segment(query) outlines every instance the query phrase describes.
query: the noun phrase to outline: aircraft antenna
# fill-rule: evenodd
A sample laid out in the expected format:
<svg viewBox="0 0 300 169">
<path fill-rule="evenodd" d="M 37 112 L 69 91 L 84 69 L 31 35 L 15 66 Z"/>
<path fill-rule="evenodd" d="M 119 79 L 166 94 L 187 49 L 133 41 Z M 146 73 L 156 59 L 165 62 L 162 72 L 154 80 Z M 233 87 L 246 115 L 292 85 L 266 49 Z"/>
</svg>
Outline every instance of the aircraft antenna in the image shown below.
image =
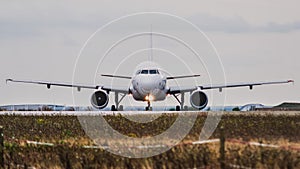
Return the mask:
<svg viewBox="0 0 300 169">
<path fill-rule="evenodd" d="M 150 50 L 149 61 L 153 61 L 153 41 L 152 37 L 153 33 L 152 32 L 152 25 L 151 23 L 150 30 Z"/>
</svg>

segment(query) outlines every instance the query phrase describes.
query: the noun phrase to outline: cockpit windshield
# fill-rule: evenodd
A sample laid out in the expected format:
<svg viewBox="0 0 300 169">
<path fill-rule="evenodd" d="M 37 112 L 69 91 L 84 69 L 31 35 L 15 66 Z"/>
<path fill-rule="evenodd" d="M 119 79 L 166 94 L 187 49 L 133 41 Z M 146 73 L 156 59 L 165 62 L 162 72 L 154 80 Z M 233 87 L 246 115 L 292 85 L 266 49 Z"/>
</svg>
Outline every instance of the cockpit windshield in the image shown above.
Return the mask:
<svg viewBox="0 0 300 169">
<path fill-rule="evenodd" d="M 138 70 L 136 74 L 159 74 L 159 71 L 157 69 L 153 69 L 147 70 L 148 69 L 144 69 L 142 70 Z"/>
<path fill-rule="evenodd" d="M 148 70 L 143 70 L 142 69 L 141 74 L 148 74 Z"/>
</svg>

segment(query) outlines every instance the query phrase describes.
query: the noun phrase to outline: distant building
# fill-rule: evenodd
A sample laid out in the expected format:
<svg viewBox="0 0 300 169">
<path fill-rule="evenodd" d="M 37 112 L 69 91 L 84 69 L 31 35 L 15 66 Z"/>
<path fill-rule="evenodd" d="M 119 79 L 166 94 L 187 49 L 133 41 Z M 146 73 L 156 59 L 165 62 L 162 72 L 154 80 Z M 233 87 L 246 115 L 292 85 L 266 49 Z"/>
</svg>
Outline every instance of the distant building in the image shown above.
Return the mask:
<svg viewBox="0 0 300 169">
<path fill-rule="evenodd" d="M 254 107 L 254 110 L 257 111 L 300 111 L 300 103 L 282 103 L 282 104 L 275 106 L 265 106 L 259 107 L 261 106 Z"/>
<path fill-rule="evenodd" d="M 5 111 L 74 111 L 75 109 L 75 108 L 67 106 L 60 105 L 44 104 L 21 104 L 19 105 L 8 105 L 0 106 L 0 110 Z"/>
<path fill-rule="evenodd" d="M 286 102 L 284 103 L 283 103 L 279 105 L 273 107 L 272 110 L 277 111 L 275 110 L 280 111 L 300 111 L 300 103 L 290 103 Z"/>
</svg>

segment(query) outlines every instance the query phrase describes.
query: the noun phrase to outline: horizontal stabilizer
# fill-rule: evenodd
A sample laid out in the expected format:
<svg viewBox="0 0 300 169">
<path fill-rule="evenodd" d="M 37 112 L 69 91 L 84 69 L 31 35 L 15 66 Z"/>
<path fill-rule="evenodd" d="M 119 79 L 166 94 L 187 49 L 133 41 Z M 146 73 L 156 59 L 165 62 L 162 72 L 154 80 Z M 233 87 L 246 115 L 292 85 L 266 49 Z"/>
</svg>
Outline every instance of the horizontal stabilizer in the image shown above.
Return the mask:
<svg viewBox="0 0 300 169">
<path fill-rule="evenodd" d="M 107 77 L 118 78 L 129 79 L 133 78 L 128 76 L 113 75 L 105 74 L 101 74 L 101 76 Z"/>
<path fill-rule="evenodd" d="M 185 78 L 198 77 L 201 75 L 185 75 L 183 76 L 171 76 L 167 77 L 168 81 L 170 79 L 174 79 Z"/>
</svg>

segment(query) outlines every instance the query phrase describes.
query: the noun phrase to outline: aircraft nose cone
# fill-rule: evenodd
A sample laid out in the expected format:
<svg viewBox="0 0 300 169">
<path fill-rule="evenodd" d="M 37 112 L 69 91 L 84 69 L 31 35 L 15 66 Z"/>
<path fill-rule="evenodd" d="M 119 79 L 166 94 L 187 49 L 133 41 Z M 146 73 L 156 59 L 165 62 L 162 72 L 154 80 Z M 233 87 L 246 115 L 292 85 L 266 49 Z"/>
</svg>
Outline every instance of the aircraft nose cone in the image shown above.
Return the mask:
<svg viewBox="0 0 300 169">
<path fill-rule="evenodd" d="M 144 78 L 141 82 L 141 86 L 140 86 L 142 91 L 145 93 L 148 93 L 155 89 L 155 81 L 153 79 L 149 78 Z"/>
<path fill-rule="evenodd" d="M 141 88 L 144 92 L 149 93 L 152 89 L 153 91 L 153 85 L 150 84 L 146 82 L 147 83 L 143 83 L 143 86 L 142 84 Z"/>
</svg>

